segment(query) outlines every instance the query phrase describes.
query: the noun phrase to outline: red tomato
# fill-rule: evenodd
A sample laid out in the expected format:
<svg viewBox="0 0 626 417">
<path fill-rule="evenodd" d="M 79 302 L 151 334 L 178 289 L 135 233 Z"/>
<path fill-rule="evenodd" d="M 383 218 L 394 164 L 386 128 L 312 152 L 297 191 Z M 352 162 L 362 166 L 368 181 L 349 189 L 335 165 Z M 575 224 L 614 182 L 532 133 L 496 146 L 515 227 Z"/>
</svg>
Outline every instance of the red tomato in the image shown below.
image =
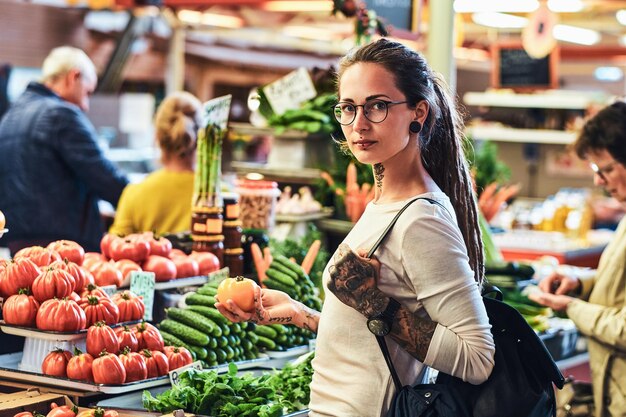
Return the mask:
<svg viewBox="0 0 626 417">
<path fill-rule="evenodd" d="M 86 318 L 85 313 L 75 301 L 67 299 L 63 299 L 53 298 L 42 303 L 37 313 L 36 320 L 36 325 L 38 329 L 65 332 L 74 332 L 86 328 Z"/>
<path fill-rule="evenodd" d="M 99 287 L 94 284 L 88 284 L 85 288 L 80 294 L 81 298 L 85 298 L 89 296 L 95 296 L 101 298 L 110 298 L 108 294 L 103 290 Z"/>
<path fill-rule="evenodd" d="M 42 302 L 54 298 L 61 298 L 68 297 L 72 292 L 75 285 L 75 280 L 69 273 L 63 270 L 52 267 L 46 267 L 42 273 L 33 281 L 32 290 L 33 296 L 40 302 Z"/>
<path fill-rule="evenodd" d="M 163 351 L 164 346 L 164 342 L 162 336 L 157 328 L 150 324 L 145 321 L 141 323 L 136 325 L 134 329 L 139 343 L 139 349 L 141 350 L 146 349 Z"/>
<path fill-rule="evenodd" d="M 95 383 L 100 384 L 123 384 L 126 379 L 126 371 L 123 364 L 116 354 L 103 352 L 93 361 L 92 369 Z"/>
<path fill-rule="evenodd" d="M 143 234 L 149 244 L 150 248 L 150 254 L 153 255 L 168 257 L 173 248 L 171 241 L 164 237 L 156 235 L 151 232 L 147 232 Z"/>
<path fill-rule="evenodd" d="M 172 250 L 168 256 L 171 259 L 182 256 L 183 257 L 187 257 L 188 255 L 183 251 L 179 249 L 172 249 Z"/>
<path fill-rule="evenodd" d="M 114 294 L 112 299 L 118 306 L 120 313 L 120 322 L 139 320 L 143 319 L 145 312 L 145 306 L 142 298 L 127 290 Z"/>
<path fill-rule="evenodd" d="M 253 280 L 239 276 L 235 278 L 225 278 L 219 285 L 217 291 L 217 295 L 220 302 L 225 302 L 229 299 L 233 301 L 243 310 L 249 312 L 253 310 L 254 306 L 254 292 L 257 285 Z"/>
<path fill-rule="evenodd" d="M 64 261 L 56 261 L 51 264 L 50 267 L 53 267 L 67 271 L 74 279 L 75 283 L 74 291 L 79 292 L 83 289 L 88 282 L 88 278 L 86 274 L 86 270 L 75 263 L 64 259 Z"/>
<path fill-rule="evenodd" d="M 78 412 L 78 408 L 75 406 L 67 406 L 69 405 L 59 406 L 53 402 L 51 405 L 51 411 L 45 417 L 75 417 Z"/>
<path fill-rule="evenodd" d="M 96 252 L 87 252 L 84 257 L 84 258 L 83 262 L 81 266 L 87 270 L 91 270 L 91 268 L 94 264 L 98 264 L 102 262 L 108 262 L 107 258 L 101 254 Z"/>
<path fill-rule="evenodd" d="M 169 363 L 169 369 L 173 370 L 192 363 L 193 361 L 193 357 L 191 353 L 186 348 L 182 347 L 167 346 L 164 348 L 164 352 L 168 359 Z"/>
<path fill-rule="evenodd" d="M 88 353 L 84 353 L 76 347 L 74 350 L 74 356 L 72 356 L 67 365 L 66 372 L 68 378 L 86 381 L 93 382 L 92 364 L 94 360 L 93 356 Z"/>
<path fill-rule="evenodd" d="M 109 250 L 111 258 L 116 261 L 123 259 L 129 259 L 136 262 L 141 262 L 149 256 L 150 252 L 150 246 L 148 242 L 135 237 L 127 237 L 125 238 L 119 238 L 112 240 Z"/>
<path fill-rule="evenodd" d="M 114 285 L 118 287 L 122 285 L 123 279 L 122 273 L 117 269 L 113 263 L 107 263 L 100 264 L 99 268 L 94 272 L 94 280 L 96 285 L 101 286 Z"/>
<path fill-rule="evenodd" d="M 126 378 L 125 382 L 130 382 L 143 380 L 147 378 L 148 373 L 145 359 L 142 355 L 136 352 L 132 352 L 128 347 L 120 353 L 119 357 L 122 362 L 126 371 Z"/>
<path fill-rule="evenodd" d="M 88 296 L 85 298 L 81 298 L 79 302 L 80 307 L 85 311 L 87 326 L 91 326 L 96 323 L 102 321 L 106 324 L 109 325 L 117 324 L 120 320 L 120 311 L 113 299 L 93 296 Z"/>
<path fill-rule="evenodd" d="M 19 294 L 11 296 L 4 302 L 2 309 L 3 317 L 6 323 L 21 326 L 30 327 L 34 327 L 36 322 L 37 311 L 40 305 L 27 289 L 20 289 Z"/>
<path fill-rule="evenodd" d="M 116 239 L 119 239 L 119 236 L 112 234 L 108 233 L 104 235 L 103 236 L 100 242 L 100 247 L 102 255 L 107 259 L 111 259 L 110 250 L 110 246 L 112 241 Z"/>
<path fill-rule="evenodd" d="M 116 354 L 119 350 L 119 342 L 117 336 L 112 328 L 102 322 L 97 322 L 88 329 L 86 341 L 86 346 L 87 352 L 96 358 L 104 351 L 108 353 Z"/>
<path fill-rule="evenodd" d="M 6 296 L 17 294 L 20 288 L 27 288 L 31 289 L 33 282 L 38 277 L 41 272 L 40 268 L 33 262 L 29 259 L 25 258 L 14 259 L 6 264 L 4 272 L 0 272 L 0 275 L 4 275 L 4 278 L 0 281 L 1 286 L 0 291 Z"/>
<path fill-rule="evenodd" d="M 157 282 L 168 281 L 176 278 L 177 274 L 176 266 L 174 262 L 168 258 L 156 255 L 150 255 L 147 259 L 143 264 L 143 270 L 153 272 L 155 273 L 155 278 Z"/>
<path fill-rule="evenodd" d="M 123 259 L 115 262 L 115 266 L 122 274 L 124 281 L 128 280 L 128 283 L 130 283 L 130 279 L 129 274 L 133 271 L 137 271 L 141 272 L 142 270 L 141 266 L 135 262 L 127 259 Z"/>
<path fill-rule="evenodd" d="M 33 417 L 33 414 L 31 412 L 25 411 L 14 415 L 13 417 Z"/>
<path fill-rule="evenodd" d="M 85 254 L 85 252 L 81 245 L 74 241 L 66 240 L 59 240 L 49 244 L 46 248 L 57 252 L 61 257 L 64 261 L 66 259 L 80 266 L 83 262 Z"/>
<path fill-rule="evenodd" d="M 219 260 L 216 255 L 209 252 L 192 252 L 189 256 L 196 260 L 199 265 L 199 275 L 205 275 L 209 273 L 214 272 L 220 269 L 220 264 Z"/>
<path fill-rule="evenodd" d="M 20 250 L 15 254 L 14 259 L 23 258 L 28 258 L 32 260 L 37 266 L 44 267 L 49 265 L 53 262 L 57 260 L 62 260 L 60 256 L 56 251 L 52 250 L 39 246 L 31 246 Z"/>
<path fill-rule="evenodd" d="M 199 266 L 198 262 L 194 259 L 185 255 L 183 256 L 178 256 L 171 258 L 175 265 L 177 270 L 177 274 L 176 278 L 181 278 L 197 276 L 199 275 Z"/>
<path fill-rule="evenodd" d="M 71 352 L 61 349 L 56 349 L 47 354 L 42 363 L 42 373 L 46 375 L 62 377 L 67 377 L 66 371 L 67 365 L 72 356 Z"/>
<path fill-rule="evenodd" d="M 151 351 L 147 349 L 141 350 L 141 353 L 145 359 L 148 372 L 147 378 L 154 378 L 159 376 L 166 375 L 169 371 L 169 361 L 166 355 L 162 352 L 155 350 Z"/>
<path fill-rule="evenodd" d="M 118 417 L 119 413 L 115 410 L 106 410 L 99 407 L 95 408 L 97 409 L 89 409 L 81 411 L 80 411 L 76 417 Z"/>
<path fill-rule="evenodd" d="M 136 335 L 134 331 L 127 326 L 121 326 L 114 329 L 117 336 L 120 350 L 122 350 L 127 346 L 131 351 L 136 352 L 139 350 L 139 343 Z"/>
</svg>

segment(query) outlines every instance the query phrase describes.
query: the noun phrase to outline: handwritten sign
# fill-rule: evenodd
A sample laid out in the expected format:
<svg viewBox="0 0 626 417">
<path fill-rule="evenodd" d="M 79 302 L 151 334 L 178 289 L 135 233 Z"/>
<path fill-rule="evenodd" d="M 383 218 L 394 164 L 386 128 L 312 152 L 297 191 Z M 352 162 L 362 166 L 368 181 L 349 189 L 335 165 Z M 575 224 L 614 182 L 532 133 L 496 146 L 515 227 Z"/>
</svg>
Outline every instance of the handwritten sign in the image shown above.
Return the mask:
<svg viewBox="0 0 626 417">
<path fill-rule="evenodd" d="M 145 310 L 144 319 L 148 321 L 152 320 L 152 313 L 154 301 L 155 274 L 152 272 L 140 271 L 142 272 L 135 271 L 130 272 L 130 291 L 139 296 L 143 297 L 143 301 L 145 306 Z"/>
<path fill-rule="evenodd" d="M 117 292 L 117 286 L 113 285 L 108 285 L 104 286 L 100 286 L 99 288 L 102 290 L 110 297 Z"/>
<path fill-rule="evenodd" d="M 207 283 L 215 283 L 219 284 L 222 281 L 227 278 L 229 278 L 230 272 L 228 267 L 224 267 L 216 271 L 209 273 Z"/>
<path fill-rule="evenodd" d="M 264 87 L 263 90 L 274 112 L 279 115 L 290 109 L 298 109 L 302 103 L 315 97 L 317 93 L 310 76 L 308 72 L 305 68 L 299 68 L 276 81 Z"/>
<path fill-rule="evenodd" d="M 188 369 L 193 368 L 191 369 L 201 370 L 203 369 L 201 361 L 195 361 L 190 364 L 173 370 L 169 372 L 169 376 L 170 382 L 172 386 L 179 384 L 180 373 L 181 374 Z"/>
<path fill-rule="evenodd" d="M 221 130 L 226 129 L 228 122 L 232 97 L 232 95 L 225 95 L 208 101 L 203 104 L 203 117 L 205 126 L 212 124 L 218 126 Z"/>
</svg>

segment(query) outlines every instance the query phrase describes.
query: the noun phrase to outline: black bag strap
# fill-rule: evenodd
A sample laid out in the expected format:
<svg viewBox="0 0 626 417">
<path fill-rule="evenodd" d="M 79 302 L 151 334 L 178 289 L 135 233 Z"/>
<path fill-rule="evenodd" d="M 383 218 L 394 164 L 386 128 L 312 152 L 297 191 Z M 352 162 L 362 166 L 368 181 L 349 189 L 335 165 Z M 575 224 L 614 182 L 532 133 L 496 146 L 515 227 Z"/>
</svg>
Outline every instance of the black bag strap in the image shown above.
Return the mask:
<svg viewBox="0 0 626 417">
<path fill-rule="evenodd" d="M 445 210 L 448 211 L 445 206 L 435 200 L 424 197 L 417 197 L 405 204 L 398 212 L 369 251 L 367 257 L 371 258 L 380 245 L 384 240 L 399 218 L 402 213 L 414 202 L 421 199 L 429 202 L 432 204 L 437 204 Z M 391 374 L 395 386 L 398 391 L 402 388 L 402 384 L 391 360 L 390 354 L 384 337 L 376 336 L 377 341 L 383 354 L 385 360 Z"/>
</svg>

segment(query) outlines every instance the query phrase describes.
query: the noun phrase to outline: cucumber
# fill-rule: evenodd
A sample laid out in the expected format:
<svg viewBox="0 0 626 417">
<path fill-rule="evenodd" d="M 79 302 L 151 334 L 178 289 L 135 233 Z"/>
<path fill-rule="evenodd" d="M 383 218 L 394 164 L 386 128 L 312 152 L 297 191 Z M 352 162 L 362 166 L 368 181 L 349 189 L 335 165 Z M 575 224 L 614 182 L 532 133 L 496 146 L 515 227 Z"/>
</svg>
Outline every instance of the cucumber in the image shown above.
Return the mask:
<svg viewBox="0 0 626 417">
<path fill-rule="evenodd" d="M 233 334 L 232 334 L 228 336 L 227 337 L 229 341 L 229 345 L 234 347 L 235 346 L 239 346 L 241 343 L 241 339 L 237 336 Z"/>
<path fill-rule="evenodd" d="M 230 345 L 227 345 L 222 348 L 226 354 L 226 357 L 228 361 L 232 360 L 233 359 L 235 355 L 235 351 L 234 350 Z"/>
<path fill-rule="evenodd" d="M 210 340 L 207 335 L 191 327 L 174 320 L 166 319 L 160 323 L 159 327 L 177 337 L 184 342 L 198 346 L 204 346 L 208 345 Z"/>
<path fill-rule="evenodd" d="M 273 340 L 277 337 L 277 332 L 273 328 L 266 326 L 257 326 L 256 330 L 255 328 L 255 333 L 260 337 L 264 337 L 269 338 Z"/>
<path fill-rule="evenodd" d="M 271 324 L 265 325 L 273 329 L 279 334 L 286 334 L 289 332 L 287 326 L 280 324 L 279 324 L 273 323 L 275 324 Z"/>
<path fill-rule="evenodd" d="M 296 287 L 296 283 L 294 279 L 290 276 L 284 273 L 279 270 L 273 269 L 270 267 L 266 272 L 267 277 L 288 286 L 292 287 Z"/>
<path fill-rule="evenodd" d="M 204 295 L 197 293 L 195 293 L 185 298 L 185 303 L 188 305 L 200 305 L 209 307 L 213 307 L 216 302 L 215 298 L 212 296 Z"/>
<path fill-rule="evenodd" d="M 230 335 L 231 333 L 230 323 L 226 324 L 220 324 L 220 326 L 222 330 L 223 335 L 226 336 Z"/>
<path fill-rule="evenodd" d="M 298 274 L 294 271 L 289 268 L 288 268 L 279 262 L 275 261 L 272 261 L 269 268 L 270 269 L 276 270 L 282 272 L 287 275 L 291 277 L 294 280 L 298 280 Z"/>
<path fill-rule="evenodd" d="M 308 279 L 309 277 L 308 276 L 301 267 L 284 256 L 282 255 L 277 255 L 272 259 L 277 261 L 281 264 L 295 272 L 299 277 L 303 279 Z"/>
<path fill-rule="evenodd" d="M 207 286 L 202 286 L 204 287 L 200 287 L 196 292 L 198 294 L 210 296 L 215 296 L 217 293 L 217 289 L 213 287 Z"/>
<path fill-rule="evenodd" d="M 292 298 L 297 299 L 298 297 L 295 288 L 287 286 L 283 284 L 272 279 L 268 278 L 263 281 L 263 285 L 264 285 L 268 288 L 278 290 L 284 292 L 290 296 Z"/>
<path fill-rule="evenodd" d="M 227 337 L 226 336 L 222 336 L 218 338 L 217 337 L 218 348 L 223 348 L 223 347 L 228 345 L 229 342 Z"/>
<path fill-rule="evenodd" d="M 166 310 L 168 317 L 182 323 L 192 327 L 206 334 L 214 335 L 216 323 L 196 312 L 186 309 L 174 308 L 170 308 Z"/>
<path fill-rule="evenodd" d="M 275 350 L 277 346 L 275 342 L 272 340 L 268 338 L 262 336 L 258 336 L 257 346 L 267 349 L 271 350 Z"/>
<path fill-rule="evenodd" d="M 189 344 L 185 346 L 188 347 L 186 348 L 194 353 L 195 353 L 196 359 L 201 360 L 203 360 L 207 358 L 208 354 L 208 352 L 206 348 Z"/>
<path fill-rule="evenodd" d="M 217 363 L 220 364 L 225 363 L 227 360 L 226 352 L 220 348 L 217 348 L 213 351 L 216 353 L 217 359 Z"/>
<path fill-rule="evenodd" d="M 218 310 L 214 308 L 201 305 L 192 305 L 188 307 L 188 309 L 196 312 L 212 320 L 218 324 L 228 324 L 229 320 L 221 314 Z"/>
<path fill-rule="evenodd" d="M 169 333 L 162 329 L 159 329 L 160 334 L 161 334 L 166 345 L 168 345 L 180 347 L 186 347 L 186 344 L 181 340 L 175 336 Z"/>
<path fill-rule="evenodd" d="M 211 338 L 208 346 L 206 346 L 210 349 L 214 349 L 218 347 L 217 341 L 217 337 L 220 337 L 218 336 Z M 220 335 L 221 337 L 221 334 Z"/>
<path fill-rule="evenodd" d="M 217 355 L 214 350 L 207 350 L 207 356 L 206 360 L 210 363 L 215 362 L 217 362 Z"/>
</svg>

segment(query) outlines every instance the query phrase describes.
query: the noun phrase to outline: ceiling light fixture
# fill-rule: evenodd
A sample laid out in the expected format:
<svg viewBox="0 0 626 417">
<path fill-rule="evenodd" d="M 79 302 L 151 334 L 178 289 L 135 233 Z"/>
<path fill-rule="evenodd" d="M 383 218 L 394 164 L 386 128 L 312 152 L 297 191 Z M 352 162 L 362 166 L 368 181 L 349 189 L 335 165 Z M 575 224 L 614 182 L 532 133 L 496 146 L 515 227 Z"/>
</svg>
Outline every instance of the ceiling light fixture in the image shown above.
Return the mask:
<svg viewBox="0 0 626 417">
<path fill-rule="evenodd" d="M 333 9 L 333 2 L 330 0 L 321 0 L 299 1 L 276 0 L 274 1 L 261 2 L 260 8 L 267 11 L 282 12 L 326 12 L 330 13 Z"/>
<path fill-rule="evenodd" d="M 547 6 L 551 11 L 559 13 L 570 13 L 579 12 L 584 9 L 584 4 L 582 0 L 548 0 Z"/>
<path fill-rule="evenodd" d="M 574 43 L 585 45 L 594 45 L 600 41 L 601 37 L 599 32 L 592 30 L 568 25 L 558 24 L 553 28 L 553 36 L 558 40 Z"/>
<path fill-rule="evenodd" d="M 621 25 L 625 25 L 626 27 L 626 9 L 621 9 L 616 12 L 616 18 Z"/>
<path fill-rule="evenodd" d="M 524 28 L 528 23 L 528 19 L 526 18 L 509 14 L 494 12 L 481 12 L 472 14 L 472 19 L 475 23 L 483 26 L 506 29 L 519 28 Z"/>
<path fill-rule="evenodd" d="M 454 10 L 458 13 L 493 12 L 526 13 L 534 11 L 539 7 L 539 2 L 536 0 L 517 0 L 513 1 L 509 0 L 454 0 Z"/>
</svg>

